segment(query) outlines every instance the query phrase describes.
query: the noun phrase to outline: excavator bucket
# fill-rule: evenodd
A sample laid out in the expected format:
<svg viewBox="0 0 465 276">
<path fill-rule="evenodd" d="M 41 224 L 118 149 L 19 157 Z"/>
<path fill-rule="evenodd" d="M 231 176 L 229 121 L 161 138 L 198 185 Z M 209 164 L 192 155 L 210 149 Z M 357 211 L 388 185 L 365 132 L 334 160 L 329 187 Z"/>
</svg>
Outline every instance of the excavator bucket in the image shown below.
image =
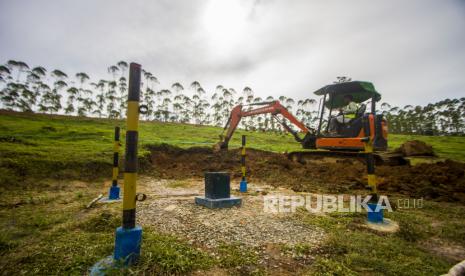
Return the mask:
<svg viewBox="0 0 465 276">
<path fill-rule="evenodd" d="M 224 141 L 224 139 L 223 135 L 219 135 L 220 141 L 221 142 L 216 143 L 213 147 L 213 151 L 216 152 L 218 152 L 224 149 L 227 149 L 228 148 L 228 144 Z"/>
<path fill-rule="evenodd" d="M 227 147 L 223 146 L 226 144 L 223 142 L 219 142 L 213 146 L 213 148 L 214 152 L 218 152 L 224 149 L 227 149 Z"/>
</svg>

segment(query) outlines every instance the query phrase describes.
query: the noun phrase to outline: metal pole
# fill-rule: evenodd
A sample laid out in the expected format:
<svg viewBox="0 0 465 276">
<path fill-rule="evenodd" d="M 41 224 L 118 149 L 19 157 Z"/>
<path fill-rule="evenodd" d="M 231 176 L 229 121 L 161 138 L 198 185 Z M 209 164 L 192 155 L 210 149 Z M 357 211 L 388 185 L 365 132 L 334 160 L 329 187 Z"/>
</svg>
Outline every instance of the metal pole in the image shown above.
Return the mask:
<svg viewBox="0 0 465 276">
<path fill-rule="evenodd" d="M 326 95 L 328 94 L 325 94 L 323 98 L 323 101 L 321 109 L 321 113 L 320 115 L 318 128 L 317 132 L 317 136 L 321 136 L 320 135 L 322 124 L 324 112 L 325 107 L 324 107 L 326 99 Z"/>
<path fill-rule="evenodd" d="M 136 224 L 136 184 L 138 165 L 137 153 L 138 139 L 139 107 L 141 76 L 141 65 L 131 62 L 129 74 L 129 84 L 127 108 L 126 146 L 125 153 L 124 176 L 123 215 L 122 227 L 117 228 L 116 233 L 114 257 L 115 260 L 122 260 L 127 264 L 135 262 L 140 255 L 140 250 L 142 238 L 142 228 Z"/>
<path fill-rule="evenodd" d="M 371 135 L 369 135 L 362 139 L 364 143 L 364 147 L 366 159 L 367 171 L 367 177 L 368 187 L 370 188 L 372 197 L 370 201 L 367 205 L 370 209 L 367 214 L 367 218 L 368 222 L 375 223 L 382 223 L 384 219 L 383 218 L 383 210 L 379 209 L 378 202 L 378 193 L 376 180 L 375 169 L 375 162 L 373 154 L 374 149 L 373 144 L 373 139 Z M 370 133 L 366 129 L 365 133 Z M 370 124 L 364 124 L 365 127 Z"/>
<path fill-rule="evenodd" d="M 115 129 L 114 138 L 113 159 L 112 181 L 112 185 L 110 188 L 109 196 L 109 200 L 116 200 L 120 198 L 119 193 L 120 195 L 120 189 L 118 186 L 119 164 L 119 149 L 121 144 L 120 143 L 120 127 L 116 126 Z"/>
<path fill-rule="evenodd" d="M 141 71 L 141 67 L 139 64 L 131 63 L 130 67 L 129 86 L 127 108 L 127 120 L 126 141 L 124 181 L 123 212 L 123 228 L 135 228 L 136 198 L 136 184 L 138 164 L 137 155 L 138 151 L 137 147 L 138 143 L 138 133 L 139 111 L 140 89 Z"/>
<path fill-rule="evenodd" d="M 242 135 L 242 139 L 241 156 L 241 162 L 242 178 L 240 184 L 240 192 L 247 192 L 246 170 L 246 136 L 244 135 Z"/>
<path fill-rule="evenodd" d="M 377 192 L 378 194 L 377 188 L 375 170 L 375 165 L 373 153 L 373 141 L 370 137 L 364 144 L 365 153 L 366 157 L 367 170 L 368 180 L 368 186 L 370 187 L 374 197 L 375 197 L 377 201 Z"/>
</svg>

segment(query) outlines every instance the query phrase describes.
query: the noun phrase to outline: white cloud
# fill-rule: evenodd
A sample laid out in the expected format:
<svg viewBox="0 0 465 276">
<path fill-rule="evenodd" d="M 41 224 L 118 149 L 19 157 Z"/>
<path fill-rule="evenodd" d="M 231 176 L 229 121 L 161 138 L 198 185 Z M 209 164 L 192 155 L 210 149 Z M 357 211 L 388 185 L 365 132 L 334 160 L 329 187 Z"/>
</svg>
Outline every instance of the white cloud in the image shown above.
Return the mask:
<svg viewBox="0 0 465 276">
<path fill-rule="evenodd" d="M 239 90 L 250 85 L 260 96 L 285 94 L 296 98 L 311 97 L 311 92 L 332 81 L 339 75 L 347 75 L 356 79 L 372 81 L 383 95 L 383 100 L 399 105 L 412 104 L 423 104 L 448 97 L 464 97 L 465 52 L 463 46 L 465 39 L 465 3 L 458 1 L 371 1 L 367 0 L 345 1 L 247 1 L 243 0 L 155 1 L 98 1 L 18 0 L 0 2 L 0 60 L 19 59 L 33 65 L 43 65 L 50 69 L 59 68 L 71 73 L 85 71 L 95 78 L 106 77 L 106 67 L 120 60 L 136 61 L 155 74 L 167 88 L 174 80 L 187 84 L 196 79 L 211 92 L 218 83 Z"/>
</svg>

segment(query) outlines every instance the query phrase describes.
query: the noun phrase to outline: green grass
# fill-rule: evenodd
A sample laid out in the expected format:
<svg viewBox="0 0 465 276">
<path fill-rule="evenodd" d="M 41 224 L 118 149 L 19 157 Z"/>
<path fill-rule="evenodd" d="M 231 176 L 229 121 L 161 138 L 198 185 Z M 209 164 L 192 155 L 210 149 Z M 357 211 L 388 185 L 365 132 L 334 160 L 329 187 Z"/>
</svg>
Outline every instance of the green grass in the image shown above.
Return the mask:
<svg viewBox="0 0 465 276">
<path fill-rule="evenodd" d="M 92 209 L 85 209 L 85 205 L 101 190 L 101 182 L 89 186 L 63 190 L 57 182 L 48 186 L 41 186 L 34 192 L 21 193 L 10 191 L 5 191 L 0 195 L 1 202 L 5 205 L 0 210 L 0 226 L 2 230 L 0 234 L 0 271 L 5 275 L 84 275 L 92 265 L 101 259 L 112 254 L 114 241 L 114 230 L 121 225 L 121 213 L 119 204 L 105 205 L 99 205 Z M 138 265 L 131 268 L 131 273 L 151 275 L 156 274 L 177 274 L 184 273 L 198 269 L 206 269 L 215 264 L 215 260 L 207 253 L 199 250 L 173 236 L 161 234 L 145 226 L 144 231 L 144 253 Z M 122 270 L 114 273 L 121 275 L 128 275 L 130 270 Z M 69 182 L 64 182 L 68 187 L 73 185 Z M 57 196 L 56 189 L 62 189 Z"/>
<path fill-rule="evenodd" d="M 114 125 L 125 127 L 125 121 L 12 113 L 0 115 L 0 257 L 0 271 L 6 275 L 32 274 L 45 275 L 82 275 L 97 261 L 112 254 L 115 228 L 120 224 L 120 205 L 101 206 L 91 210 L 85 209 L 85 205 L 101 191 L 101 181 L 89 182 L 77 184 L 69 180 L 83 179 L 87 181 L 111 177 L 113 137 Z M 399 210 L 386 216 L 399 222 L 402 231 L 394 235 L 386 236 L 378 235 L 357 226 L 363 219 L 363 215 L 334 214 L 327 216 L 313 216 L 307 213 L 301 214 L 300 219 L 310 225 L 316 225 L 326 230 L 328 237 L 321 251 L 314 253 L 316 258 L 308 269 L 311 275 L 385 274 L 390 275 L 434 275 L 445 273 L 453 263 L 422 248 L 421 244 L 436 239 L 464 246 L 463 238 L 465 234 L 464 207 L 456 204 L 430 202 L 421 209 Z M 225 244 L 219 248 L 214 257 L 207 251 L 189 244 L 175 237 L 158 233 L 149 228 L 144 228 L 144 252 L 140 263 L 131 269 L 117 272 L 117 274 L 181 274 L 218 267 L 234 274 L 261 274 L 268 269 L 257 264 L 260 256 L 249 249 L 236 245 Z M 149 152 L 143 145 L 166 143 L 184 148 L 194 146 L 212 146 L 217 140 L 222 128 L 180 124 L 149 122 L 140 122 L 140 148 L 139 153 L 142 169 L 147 168 Z M 230 143 L 231 147 L 240 147 L 240 134 L 248 134 L 248 147 L 279 152 L 299 150 L 299 146 L 290 135 L 281 135 L 270 133 L 238 131 Z M 419 139 L 433 145 L 439 157 L 465 161 L 464 145 L 465 137 L 430 137 L 390 135 L 390 145 L 395 148 L 406 140 Z M 282 250 L 292 251 L 298 256 L 313 253 L 306 244 Z M 172 184 L 173 188 L 186 186 L 187 182 L 179 181 Z"/>
<path fill-rule="evenodd" d="M 366 214 L 333 213 L 326 216 L 316 216 L 302 211 L 299 218 L 306 223 L 321 227 L 326 230 L 328 235 L 315 262 L 310 266 L 310 275 L 357 275 L 361 274 L 376 275 L 440 275 L 446 273 L 453 263 L 449 260 L 436 256 L 422 247 L 421 242 L 439 234 L 431 230 L 426 220 L 421 220 L 422 216 L 414 215 L 409 212 L 393 212 L 391 217 L 400 223 L 401 231 L 393 235 L 384 235 L 375 233 L 361 226 L 364 222 Z M 427 210 L 422 210 L 423 215 L 433 213 Z M 459 224 L 464 225 L 465 221 L 461 218 Z M 458 236 L 453 240 L 459 242 Z"/>
<path fill-rule="evenodd" d="M 446 158 L 459 161 L 465 162 L 465 137 L 461 136 L 430 136 L 408 135 L 389 135 L 389 144 L 392 149 L 396 148 L 406 141 L 413 140 L 419 140 L 425 142 L 430 145 L 432 145 L 435 152 L 440 158 Z"/>
<path fill-rule="evenodd" d="M 15 185 L 28 177 L 43 178 L 93 179 L 97 176 L 109 177 L 112 158 L 113 136 L 114 126 L 118 125 L 122 127 L 124 135 L 125 122 L 116 120 L 43 115 L 39 114 L 9 113 L 0 115 L 0 183 Z M 184 148 L 194 146 L 204 146 L 209 147 L 218 141 L 218 135 L 222 132 L 222 128 L 216 127 L 169 123 L 151 122 L 142 121 L 140 125 L 140 139 L 139 154 L 142 170 L 147 163 L 149 152 L 143 145 L 166 143 Z M 239 129 L 229 143 L 232 148 L 239 147 L 241 134 L 248 134 L 248 147 L 277 152 L 299 150 L 300 146 L 291 135 L 287 135 L 265 132 L 246 132 Z M 431 137 L 396 135 L 390 135 L 389 142 L 393 149 L 405 141 L 415 139 L 423 140 L 433 145 L 439 157 L 465 161 L 465 137 Z"/>
</svg>

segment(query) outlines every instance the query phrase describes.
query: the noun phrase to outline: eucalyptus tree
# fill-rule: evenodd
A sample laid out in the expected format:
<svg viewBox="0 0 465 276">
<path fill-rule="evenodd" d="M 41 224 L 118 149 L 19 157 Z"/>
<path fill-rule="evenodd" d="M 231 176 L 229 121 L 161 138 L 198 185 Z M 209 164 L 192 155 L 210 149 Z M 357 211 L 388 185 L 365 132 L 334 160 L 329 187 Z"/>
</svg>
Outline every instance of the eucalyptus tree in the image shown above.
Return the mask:
<svg viewBox="0 0 465 276">
<path fill-rule="evenodd" d="M 189 122 L 190 118 L 189 114 L 190 112 L 191 101 L 189 97 L 188 96 L 183 94 L 184 88 L 179 82 L 178 82 L 171 84 L 171 88 L 175 91 L 174 92 L 173 110 L 175 113 L 174 117 L 181 122 Z M 176 105 L 176 110 L 175 108 Z"/>
<path fill-rule="evenodd" d="M 116 80 L 116 76 L 119 70 L 119 67 L 117 65 L 113 65 L 107 68 L 108 74 L 109 72 L 112 76 L 114 81 Z"/>
<path fill-rule="evenodd" d="M 245 87 L 244 87 L 242 91 L 242 95 L 238 98 L 237 103 L 242 105 L 251 103 L 251 100 L 253 100 L 253 92 L 251 88 L 247 86 Z M 251 117 L 247 118 L 243 119 L 245 120 L 241 120 L 240 124 L 241 128 L 246 129 L 249 121 L 253 120 L 253 118 L 249 118 Z"/>
<path fill-rule="evenodd" d="M 78 93 L 76 97 L 77 101 L 76 108 L 78 116 L 85 116 L 86 114 L 87 107 L 85 106 L 86 104 L 86 97 L 85 92 L 86 88 L 85 83 L 90 79 L 88 75 L 84 72 L 80 72 L 75 74 L 76 79 L 78 79 L 79 83 Z"/>
<path fill-rule="evenodd" d="M 22 99 L 24 89 L 27 89 L 24 82 L 22 82 L 20 78 L 22 73 L 27 71 L 30 68 L 27 64 L 21 61 L 9 60 L 6 65 L 6 68 L 4 68 L 4 72 L 9 72 L 8 75 L 11 76 L 15 73 L 13 72 L 16 71 L 16 78 L 13 82 L 13 78 L 7 83 L 4 91 L 2 94 L 2 101 L 6 107 L 13 110 L 17 108 L 21 110 L 22 109 L 24 110 L 25 106 L 27 106 L 25 99 Z"/>
<path fill-rule="evenodd" d="M 120 73 L 121 71 L 121 76 L 125 76 L 127 68 L 128 68 L 128 63 L 124 61 L 119 61 L 117 64 L 117 68 L 118 66 Z"/>
<path fill-rule="evenodd" d="M 142 78 L 144 79 L 146 79 L 141 82 L 140 98 L 140 102 L 145 103 L 145 95 L 149 87 L 149 83 L 151 76 L 152 78 L 152 73 L 143 69 L 142 70 Z M 145 87 L 145 91 L 144 89 Z"/>
<path fill-rule="evenodd" d="M 107 81 L 102 79 L 97 83 L 91 83 L 92 87 L 99 92 L 96 97 L 95 109 L 92 113 L 98 115 L 100 119 L 104 114 L 104 113 L 106 106 L 106 101 L 105 88 Z"/>
<path fill-rule="evenodd" d="M 249 104 L 253 103 L 254 99 L 254 94 L 253 90 L 249 87 L 245 87 L 243 90 L 244 96 L 246 96 L 245 102 L 247 103 L 245 104 Z M 246 130 L 255 128 L 254 127 L 254 119 L 253 117 L 249 117 L 244 120 L 244 125 Z"/>
<path fill-rule="evenodd" d="M 219 99 L 219 96 L 217 92 L 214 92 L 211 97 L 210 99 L 212 103 L 211 106 L 211 113 L 212 111 L 211 118 L 212 124 L 216 126 L 219 126 L 221 121 L 221 107 Z"/>
<path fill-rule="evenodd" d="M 243 88 L 244 99 L 245 98 L 247 97 L 251 94 L 253 94 L 253 92 L 251 88 L 247 86 Z"/>
<path fill-rule="evenodd" d="M 63 89 L 68 86 L 66 82 L 64 81 L 68 78 L 67 74 L 60 70 L 56 69 L 51 72 L 51 75 L 54 79 L 53 87 L 50 93 L 52 94 L 48 97 L 48 103 L 47 107 L 49 112 L 51 113 L 53 112 L 57 112 L 62 108 L 61 101 L 62 96 L 60 92 Z"/>
<path fill-rule="evenodd" d="M 303 100 L 303 104 L 302 104 L 304 120 L 303 120 L 307 126 L 311 126 L 315 124 L 318 119 L 318 111 L 313 110 L 315 111 L 310 110 L 310 107 L 316 104 L 318 102 L 314 99 L 310 98 L 305 98 L 307 99 Z"/>
<path fill-rule="evenodd" d="M 275 132 L 275 121 L 272 114 L 270 113 L 265 115 L 265 128 L 269 129 L 268 128 L 269 126 L 271 127 L 271 131 Z M 271 102 L 275 101 L 274 97 L 272 96 L 267 96 L 267 98 L 265 99 L 267 102 Z"/>
<path fill-rule="evenodd" d="M 182 123 L 189 123 L 190 121 L 191 110 L 192 104 L 192 99 L 189 97 L 185 95 L 183 95 L 182 101 L 181 120 Z"/>
<path fill-rule="evenodd" d="M 43 82 L 45 77 L 46 77 L 47 71 L 44 67 L 38 66 L 32 69 L 29 73 L 27 78 L 29 83 L 31 84 L 31 90 L 32 92 L 30 100 L 29 98 L 31 109 L 33 109 L 41 95 L 41 90 L 40 88 Z"/>
<path fill-rule="evenodd" d="M 93 108 L 97 106 L 97 104 L 93 99 L 92 97 L 86 97 L 83 102 L 83 107 L 86 113 L 94 113 L 95 109 Z M 92 93 L 92 91 L 90 90 L 85 90 L 86 93 Z M 118 114 L 115 114 L 114 116 L 115 118 L 118 117 Z"/>
<path fill-rule="evenodd" d="M 121 73 L 117 83 L 119 94 L 117 98 L 118 106 L 118 111 L 121 119 L 123 117 L 126 112 L 127 104 L 127 85 L 126 72 L 128 68 L 128 63 L 124 61 L 120 61 L 116 64 L 118 68 Z"/>
<path fill-rule="evenodd" d="M 348 82 L 352 81 L 352 78 L 345 76 L 337 76 L 336 79 L 337 80 L 332 83 L 341 83 Z"/>
<path fill-rule="evenodd" d="M 54 83 L 54 87 L 52 91 L 53 93 L 53 104 L 51 108 L 51 112 L 58 112 L 62 107 L 61 100 L 62 96 L 60 91 L 68 86 L 66 82 L 63 80 L 58 80 Z"/>
<path fill-rule="evenodd" d="M 20 61 L 11 60 L 7 61 L 7 66 L 11 69 L 16 69 L 17 73 L 16 79 L 16 83 L 20 81 L 21 74 L 24 72 L 28 72 L 26 71 L 29 70 L 29 66 L 24 62 Z"/>
<path fill-rule="evenodd" d="M 206 125 L 210 124 L 210 117 L 209 110 L 211 106 L 211 105 L 207 100 L 203 99 L 201 101 L 201 112 L 202 110 L 200 121 L 201 119 L 200 124 L 202 124 Z"/>
<path fill-rule="evenodd" d="M 65 114 L 73 114 L 76 110 L 75 106 L 74 104 L 78 96 L 79 92 L 78 88 L 74 87 L 76 86 L 71 86 L 66 90 L 67 94 L 67 98 L 65 110 Z"/>
<path fill-rule="evenodd" d="M 18 92 L 20 95 L 18 99 L 18 110 L 25 112 L 32 112 L 33 108 L 37 101 L 37 95 L 38 95 L 34 89 L 38 82 L 40 77 L 32 72 L 33 71 L 28 71 L 28 74 L 26 78 L 26 82 L 17 84 L 18 88 Z"/>
<path fill-rule="evenodd" d="M 174 94 L 173 100 L 172 107 L 174 115 L 174 121 L 176 122 L 180 122 L 181 120 L 181 113 L 183 109 L 182 103 L 183 101 L 183 95 L 181 94 L 176 94 L 175 96 Z"/>
<path fill-rule="evenodd" d="M 208 109 L 210 106 L 210 105 L 207 100 L 206 102 L 205 95 L 206 97 L 206 91 L 201 87 L 197 89 L 196 92 L 199 98 L 199 100 L 197 104 L 197 115 L 198 123 L 201 124 L 205 124 L 206 113 L 207 114 L 208 113 Z"/>
<path fill-rule="evenodd" d="M 170 98 L 171 94 L 172 94 L 170 90 L 166 89 L 161 89 L 157 94 L 158 96 L 161 100 L 158 105 L 157 107 L 157 111 L 155 114 L 157 119 L 161 119 L 166 122 L 170 119 L 170 114 L 169 107 L 172 102 Z"/>
<path fill-rule="evenodd" d="M 122 75 L 119 79 L 118 86 L 119 93 L 118 98 L 118 106 L 120 117 L 121 118 L 123 117 L 126 112 L 127 104 L 127 95 L 128 87 L 126 78 L 123 76 Z"/>
<path fill-rule="evenodd" d="M 117 99 L 116 90 L 117 83 L 113 80 L 114 81 L 108 81 L 107 84 L 107 90 L 105 96 L 107 104 L 106 107 L 107 114 L 108 118 L 116 118 L 120 117 L 119 109 L 116 103 Z"/>
<path fill-rule="evenodd" d="M 154 113 L 155 109 L 155 105 L 156 91 L 149 87 L 146 90 L 146 99 L 145 103 L 147 104 L 148 110 L 146 115 L 146 119 L 150 120 L 150 119 Z"/>
<path fill-rule="evenodd" d="M 10 84 L 12 79 L 11 75 L 11 71 L 9 67 L 2 65 L 0 65 L 0 81 L 2 84 L 0 91 L 0 99 L 2 103 L 3 106 L 6 107 L 13 108 L 16 97 L 13 95 L 11 95 L 11 84 Z"/>
<path fill-rule="evenodd" d="M 10 69 L 6 66 L 4 65 L 0 65 L 0 81 L 5 83 L 11 80 L 11 73 Z"/>
<path fill-rule="evenodd" d="M 205 90 L 203 89 L 198 81 L 193 81 L 190 86 L 193 92 L 192 95 L 192 100 L 193 108 L 192 112 L 193 122 L 197 124 L 201 124 L 201 118 L 203 114 L 202 105 L 202 98 L 205 93 Z"/>
<path fill-rule="evenodd" d="M 144 94 L 145 96 L 144 101 L 146 105 L 147 103 L 148 109 L 148 111 L 146 115 L 146 119 L 150 119 L 150 118 L 154 113 L 155 105 L 156 101 L 155 100 L 157 95 L 154 89 L 154 85 L 159 83 L 158 79 L 151 73 L 143 70 L 143 75 L 145 79 L 145 90 Z"/>
<path fill-rule="evenodd" d="M 293 106 L 295 103 L 294 99 L 292 98 L 287 98 L 285 102 L 285 105 L 287 106 L 285 106 L 288 111 L 292 113 Z"/>
<path fill-rule="evenodd" d="M 39 111 L 43 113 L 45 113 L 49 111 L 51 112 L 54 102 L 54 96 L 52 90 L 47 84 L 43 83 L 40 87 L 42 96 L 40 101 L 39 104 Z"/>
<path fill-rule="evenodd" d="M 8 82 L 5 87 L 2 91 L 1 97 L 2 103 L 7 109 L 13 110 L 19 106 L 19 96 L 20 98 L 19 89 L 20 89 L 17 83 L 15 82 Z"/>
<path fill-rule="evenodd" d="M 229 89 L 223 88 L 222 91 L 222 99 L 223 99 L 221 103 L 222 113 L 223 113 L 222 116 L 224 120 L 221 124 L 225 124 L 227 119 L 229 118 L 231 110 L 233 106 L 234 102 L 231 91 Z"/>
</svg>

